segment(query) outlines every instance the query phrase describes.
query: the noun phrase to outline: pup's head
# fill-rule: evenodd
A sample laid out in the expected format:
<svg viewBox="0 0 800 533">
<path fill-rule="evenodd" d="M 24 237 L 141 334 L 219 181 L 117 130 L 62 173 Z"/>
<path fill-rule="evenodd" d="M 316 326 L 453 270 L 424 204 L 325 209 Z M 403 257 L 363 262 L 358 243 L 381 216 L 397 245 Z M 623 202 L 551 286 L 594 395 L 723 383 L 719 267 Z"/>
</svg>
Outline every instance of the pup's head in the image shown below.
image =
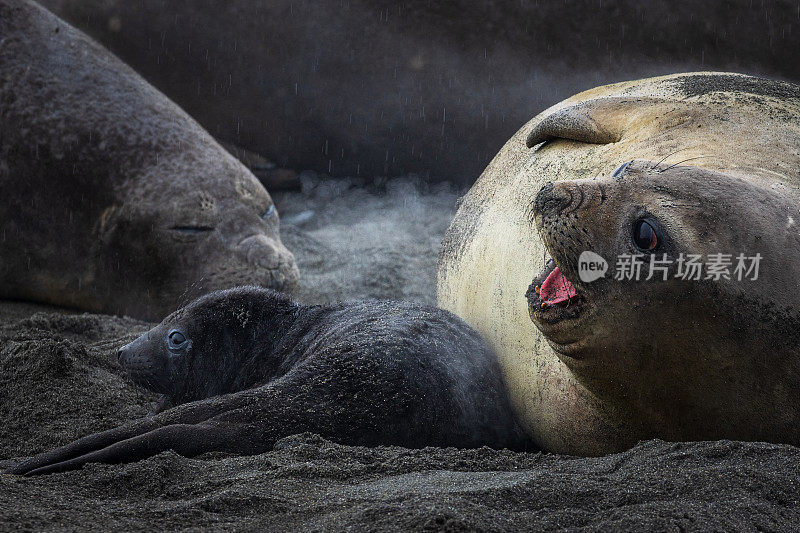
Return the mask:
<svg viewBox="0 0 800 533">
<path fill-rule="evenodd" d="M 118 356 L 120 363 L 134 382 L 164 396 L 158 403 L 172 406 L 234 391 L 235 384 L 242 382 L 241 373 L 248 371 L 244 366 L 249 356 L 269 351 L 282 323 L 291 320 L 296 304 L 288 297 L 272 290 L 254 287 L 242 287 L 210 293 L 168 316 L 158 325 L 120 349 Z"/>
</svg>

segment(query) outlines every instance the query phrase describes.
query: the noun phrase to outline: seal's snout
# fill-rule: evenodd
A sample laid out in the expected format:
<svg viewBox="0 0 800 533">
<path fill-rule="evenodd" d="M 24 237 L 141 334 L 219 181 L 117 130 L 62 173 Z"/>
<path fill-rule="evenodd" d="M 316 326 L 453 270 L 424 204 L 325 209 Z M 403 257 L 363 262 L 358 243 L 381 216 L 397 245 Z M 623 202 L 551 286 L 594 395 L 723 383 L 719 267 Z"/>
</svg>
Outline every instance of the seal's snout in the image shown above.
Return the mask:
<svg viewBox="0 0 800 533">
<path fill-rule="evenodd" d="M 247 264 L 254 268 L 262 276 L 266 270 L 266 278 L 262 281 L 254 280 L 250 282 L 261 284 L 279 290 L 293 289 L 297 282 L 299 275 L 293 254 L 278 241 L 270 238 L 266 235 L 260 234 L 248 237 L 242 240 L 237 247 L 238 252 L 246 259 Z"/>
<path fill-rule="evenodd" d="M 287 249 L 265 235 L 256 235 L 244 239 L 239 245 L 240 251 L 245 255 L 248 262 L 252 265 L 271 270 L 277 269 L 281 267 L 286 263 L 293 262 L 293 257 Z"/>
<path fill-rule="evenodd" d="M 541 217 L 552 216 L 557 216 L 572 203 L 572 195 L 569 190 L 562 186 L 550 182 L 543 186 L 537 195 L 534 204 L 534 214 Z"/>
</svg>

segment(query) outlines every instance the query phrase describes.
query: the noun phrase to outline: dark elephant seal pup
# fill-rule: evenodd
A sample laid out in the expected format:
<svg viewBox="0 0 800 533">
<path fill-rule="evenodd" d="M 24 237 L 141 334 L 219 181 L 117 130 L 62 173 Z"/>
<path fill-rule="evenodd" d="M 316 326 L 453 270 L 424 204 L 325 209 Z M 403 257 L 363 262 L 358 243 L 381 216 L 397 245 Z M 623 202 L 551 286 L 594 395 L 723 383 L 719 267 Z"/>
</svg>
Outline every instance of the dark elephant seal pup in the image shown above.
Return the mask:
<svg viewBox="0 0 800 533">
<path fill-rule="evenodd" d="M 4 192 L 0 208 L 0 298 L 21 299 L 150 319 L 164 317 L 181 298 L 193 298 L 208 291 L 244 284 L 254 284 L 282 290 L 292 289 L 299 276 L 293 257 L 280 241 L 278 217 L 269 194 L 243 165 L 221 148 L 195 121 L 102 47 L 34 3 L 23 0 L 0 0 L 0 186 Z"/>
<path fill-rule="evenodd" d="M 117 463 L 135 461 L 170 449 L 188 457 L 213 450 L 253 455 L 270 449 L 279 437 L 310 430 L 342 443 L 362 445 L 392 444 L 413 447 L 433 446 L 525 448 L 528 439 L 512 414 L 496 358 L 473 329 L 445 310 L 402 303 L 367 301 L 305 307 L 274 291 L 251 287 L 214 292 L 181 309 L 120 351 L 120 361 L 135 381 L 166 396 L 169 403 L 177 405 L 150 418 L 89 436 L 31 459 L 10 470 L 17 474 L 42 474 L 78 468 L 88 462 Z"/>
</svg>

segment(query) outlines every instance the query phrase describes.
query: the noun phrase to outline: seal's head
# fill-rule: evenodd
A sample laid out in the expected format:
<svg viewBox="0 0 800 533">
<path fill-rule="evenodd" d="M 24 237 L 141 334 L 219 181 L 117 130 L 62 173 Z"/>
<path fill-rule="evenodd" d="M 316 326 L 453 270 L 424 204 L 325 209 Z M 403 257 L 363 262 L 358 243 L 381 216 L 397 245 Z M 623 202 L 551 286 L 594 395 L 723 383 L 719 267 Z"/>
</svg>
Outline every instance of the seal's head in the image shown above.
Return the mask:
<svg viewBox="0 0 800 533">
<path fill-rule="evenodd" d="M 656 424 L 655 417 L 676 416 L 675 437 L 687 427 L 704 427 L 708 435 L 729 432 L 732 425 L 748 426 L 754 435 L 764 410 L 780 401 L 785 390 L 763 390 L 766 383 L 787 382 L 786 365 L 796 366 L 800 341 L 800 296 L 795 289 L 800 267 L 791 251 L 800 250 L 800 236 L 783 214 L 796 211 L 793 198 L 751 180 L 721 172 L 689 166 L 671 166 L 641 159 L 622 164 L 610 177 L 551 182 L 540 189 L 531 207 L 532 217 L 551 258 L 526 293 L 531 318 L 560 359 L 599 397 L 641 414 L 647 424 Z M 709 419 L 710 413 L 725 413 L 734 406 L 736 412 L 723 419 Z M 741 397 L 749 398 L 750 406 L 736 404 Z M 769 347 L 770 364 L 764 364 L 765 347 Z"/>
<path fill-rule="evenodd" d="M 256 383 L 262 383 L 278 370 L 279 364 L 263 357 L 282 336 L 283 326 L 290 323 L 296 304 L 286 296 L 271 290 L 251 286 L 212 292 L 173 313 L 156 326 L 119 350 L 118 359 L 128 375 L 136 383 L 162 395 L 157 405 L 157 410 L 185 403 L 245 389 Z"/>
<path fill-rule="evenodd" d="M 34 3 L 24 2 L 0 15 L 0 31 L 4 43 L 0 50 L 0 69 L 17 84 L 0 83 L 0 99 L 4 102 L 0 120 L 0 188 L 9 192 L 0 203 L 0 297 L 36 301 L 98 312 L 129 315 L 152 320 L 166 316 L 180 301 L 188 301 L 208 291 L 248 284 L 289 291 L 299 278 L 294 259 L 279 239 L 277 214 L 268 192 L 241 163 L 224 150 L 197 122 L 102 47 Z"/>
<path fill-rule="evenodd" d="M 281 291 L 293 290 L 298 280 L 298 271 L 293 256 L 280 241 L 278 214 L 270 195 L 243 165 L 217 146 L 210 146 L 202 153 L 194 153 L 192 162 L 182 155 L 159 163 L 157 167 L 145 169 L 150 176 L 138 176 L 139 188 L 128 191 L 123 204 L 110 208 L 101 221 L 102 247 L 98 247 L 102 270 L 115 290 L 110 291 L 106 304 L 120 313 L 152 319 L 163 316 L 175 308 L 175 302 L 188 301 L 211 291 L 242 285 L 257 285 Z M 201 176 L 192 172 L 196 167 L 204 170 Z M 163 178 L 167 175 L 176 176 L 171 181 Z"/>
</svg>

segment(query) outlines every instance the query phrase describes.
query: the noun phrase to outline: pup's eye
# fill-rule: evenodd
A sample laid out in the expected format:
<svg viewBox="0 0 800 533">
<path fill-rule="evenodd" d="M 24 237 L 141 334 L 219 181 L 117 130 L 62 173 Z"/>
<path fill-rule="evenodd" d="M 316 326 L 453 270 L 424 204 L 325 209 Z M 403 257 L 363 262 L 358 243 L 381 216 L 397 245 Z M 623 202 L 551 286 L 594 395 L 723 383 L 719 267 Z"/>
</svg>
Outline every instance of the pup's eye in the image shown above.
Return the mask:
<svg viewBox="0 0 800 533">
<path fill-rule="evenodd" d="M 267 210 L 261 215 L 261 218 L 266 220 L 267 219 L 271 217 L 275 212 L 275 208 L 274 204 L 271 204 Z"/>
<path fill-rule="evenodd" d="M 634 228 L 633 240 L 636 247 L 643 251 L 653 251 L 659 246 L 659 238 L 655 229 L 650 223 L 645 220 L 641 219 L 635 223 Z"/>
<path fill-rule="evenodd" d="M 173 330 L 173 331 L 169 333 L 169 343 L 171 347 L 178 347 L 186 342 L 186 338 L 184 334 L 177 330 Z"/>
</svg>

